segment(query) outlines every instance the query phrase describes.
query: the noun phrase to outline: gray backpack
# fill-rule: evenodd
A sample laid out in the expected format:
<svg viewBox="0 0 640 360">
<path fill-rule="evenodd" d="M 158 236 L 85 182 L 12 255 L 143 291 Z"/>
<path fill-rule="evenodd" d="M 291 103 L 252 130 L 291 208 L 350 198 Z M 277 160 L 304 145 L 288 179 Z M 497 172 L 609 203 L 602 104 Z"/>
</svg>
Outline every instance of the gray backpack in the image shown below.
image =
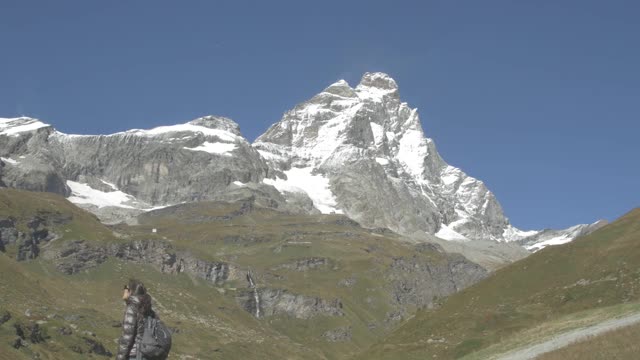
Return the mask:
<svg viewBox="0 0 640 360">
<path fill-rule="evenodd" d="M 148 316 L 145 321 L 143 334 L 138 353 L 138 358 L 142 358 L 152 360 L 158 360 L 167 359 L 171 346 L 171 332 L 162 321 L 154 317 Z"/>
</svg>

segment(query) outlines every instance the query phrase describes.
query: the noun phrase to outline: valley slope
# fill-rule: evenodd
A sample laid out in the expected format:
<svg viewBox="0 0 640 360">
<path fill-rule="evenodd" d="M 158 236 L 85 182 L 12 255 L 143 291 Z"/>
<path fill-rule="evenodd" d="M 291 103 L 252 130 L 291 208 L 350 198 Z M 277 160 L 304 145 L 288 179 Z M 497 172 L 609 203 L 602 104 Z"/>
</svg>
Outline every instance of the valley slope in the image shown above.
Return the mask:
<svg viewBox="0 0 640 360">
<path fill-rule="evenodd" d="M 640 209 L 635 209 L 618 220 L 568 244 L 550 247 L 497 271 L 486 279 L 450 297 L 437 309 L 419 311 L 416 316 L 384 340 L 361 355 L 358 359 L 423 359 L 427 358 L 450 359 L 456 358 L 475 359 L 488 359 L 497 352 L 511 350 L 502 344 L 523 345 L 528 341 L 537 341 L 563 329 L 572 324 L 577 327 L 630 311 L 640 311 L 640 267 Z"/>
<path fill-rule="evenodd" d="M 0 278 L 0 312 L 9 311 L 12 320 L 0 326 L 0 358 L 31 358 L 36 352 L 43 359 L 80 359 L 93 350 L 92 340 L 113 352 L 123 305 L 119 299 L 123 283 L 130 277 L 140 278 L 149 286 L 159 313 L 170 326 L 177 329 L 173 354 L 178 357 L 241 359 L 281 358 L 284 353 L 292 359 L 343 359 L 358 353 L 389 332 L 418 309 L 432 306 L 443 298 L 484 278 L 488 271 L 459 255 L 445 253 L 439 245 L 427 243 L 414 244 L 385 229 L 365 229 L 343 215 L 303 215 L 259 207 L 254 199 L 232 203 L 200 202 L 179 205 L 149 212 L 137 218 L 138 224 L 105 226 L 94 216 L 55 194 L 4 189 L 0 193 L 0 264 L 3 274 Z M 31 335 L 36 324 L 45 336 L 41 341 Z M 21 341 L 16 323 L 26 335 Z M 16 341 L 24 346 L 14 349 Z"/>
</svg>

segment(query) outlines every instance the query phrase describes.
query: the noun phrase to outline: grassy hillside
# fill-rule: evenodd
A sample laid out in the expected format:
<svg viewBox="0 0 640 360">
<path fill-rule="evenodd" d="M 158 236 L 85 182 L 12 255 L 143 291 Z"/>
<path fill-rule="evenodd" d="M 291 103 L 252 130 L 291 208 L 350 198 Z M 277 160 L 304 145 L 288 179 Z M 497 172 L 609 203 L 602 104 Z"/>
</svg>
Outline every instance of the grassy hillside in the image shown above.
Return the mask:
<svg viewBox="0 0 640 360">
<path fill-rule="evenodd" d="M 94 339 L 114 354 L 121 328 L 117 327 L 122 315 L 124 305 L 120 299 L 122 287 L 129 277 L 135 276 L 145 282 L 153 295 L 155 306 L 168 325 L 179 330 L 174 336 L 173 358 L 229 359 L 266 358 L 278 358 L 287 353 L 291 359 L 321 359 L 323 356 L 288 339 L 238 308 L 233 301 L 215 289 L 196 279 L 185 276 L 165 276 L 150 268 L 110 261 L 82 274 L 71 276 L 62 275 L 43 262 L 18 263 L 0 254 L 0 302 L 2 309 L 10 312 L 13 317 L 10 321 L 0 326 L 0 359 L 31 359 L 36 352 L 43 359 L 73 359 L 102 358 L 96 354 L 89 354 L 91 348 L 84 338 Z M 38 322 L 48 338 L 44 342 L 36 344 L 29 343 L 26 348 L 15 350 L 11 345 L 17 337 L 14 327 L 15 322 L 26 328 Z M 60 334 L 63 327 L 71 331 L 70 335 Z"/>
<path fill-rule="evenodd" d="M 243 269 L 252 269 L 259 287 L 281 288 L 296 293 L 328 299 L 340 299 L 344 305 L 345 317 L 325 317 L 304 320 L 283 316 L 264 319 L 273 328 L 297 342 L 320 349 L 328 358 L 344 358 L 354 355 L 394 328 L 397 323 L 388 317 L 399 309 L 393 306 L 394 301 L 390 283 L 395 279 L 389 270 L 395 259 L 418 257 L 422 263 L 439 264 L 448 259 L 437 251 L 416 251 L 415 246 L 405 243 L 396 235 L 387 231 L 372 232 L 340 215 L 306 216 L 280 213 L 272 210 L 257 208 L 242 212 L 243 204 L 210 203 L 204 202 L 153 212 L 141 217 L 138 226 L 122 226 L 116 229 L 139 238 L 155 229 L 157 237 L 169 239 L 178 248 L 197 252 L 199 257 L 230 262 Z M 328 342 L 322 337 L 324 333 L 346 327 L 351 331 L 351 341 Z M 304 271 L 297 271 L 290 266 L 300 260 L 309 258 L 326 259 L 326 264 Z M 408 304 L 400 316 L 410 316 L 418 307 Z M 242 280 L 228 285 L 233 288 L 246 287 L 246 282 Z"/>
<path fill-rule="evenodd" d="M 557 328 L 565 320 L 573 318 L 577 324 L 581 318 L 587 318 L 600 309 L 599 319 L 619 312 L 623 304 L 634 304 L 640 300 L 640 209 L 635 209 L 610 225 L 566 245 L 550 247 L 498 271 L 488 278 L 467 289 L 448 298 L 439 309 L 422 311 L 383 341 L 376 344 L 357 359 L 422 359 L 429 358 L 448 359 L 461 358 L 504 341 L 518 342 L 517 338 L 533 329 Z"/>
<path fill-rule="evenodd" d="M 7 245 L 5 253 L 0 253 L 0 316 L 8 310 L 13 318 L 0 326 L 0 359 L 27 359 L 39 354 L 41 359 L 74 359 L 99 358 L 92 340 L 115 352 L 123 306 L 120 299 L 122 286 L 129 277 L 140 278 L 148 285 L 160 314 L 170 326 L 177 328 L 172 358 L 197 359 L 344 359 L 359 353 L 396 327 L 400 321 L 445 292 L 454 291 L 465 283 L 451 281 L 448 276 L 465 277 L 466 273 L 452 274 L 467 265 L 479 275 L 483 273 L 460 257 L 444 254 L 435 246 L 416 246 L 385 230 L 368 230 L 340 215 L 300 216 L 254 207 L 246 203 L 197 203 L 162 209 L 140 217 L 138 225 L 104 226 L 93 216 L 55 195 L 0 189 L 0 218 L 12 218 L 22 232 L 28 233 L 35 217 L 46 219 L 46 227 L 56 234 L 56 239 L 41 243 L 42 253 L 81 240 L 97 248 L 143 240 L 166 243 L 175 251 L 185 252 L 200 260 L 227 263 L 242 274 L 251 269 L 259 289 L 274 289 L 305 297 L 306 302 L 339 299 L 342 316 L 313 315 L 306 319 L 283 313 L 257 319 L 244 309 L 237 298 L 247 291 L 248 284 L 242 275 L 219 285 L 188 273 L 161 273 L 157 267 L 110 257 L 107 261 L 71 275 L 60 273 L 53 257 L 40 256 L 30 261 L 15 261 L 16 244 Z M 26 330 L 25 347 L 16 350 L 12 346 L 18 336 L 15 324 Z M 44 342 L 28 340 L 35 323 L 43 330 Z M 424 276 L 433 276 L 439 283 L 424 282 Z"/>
</svg>

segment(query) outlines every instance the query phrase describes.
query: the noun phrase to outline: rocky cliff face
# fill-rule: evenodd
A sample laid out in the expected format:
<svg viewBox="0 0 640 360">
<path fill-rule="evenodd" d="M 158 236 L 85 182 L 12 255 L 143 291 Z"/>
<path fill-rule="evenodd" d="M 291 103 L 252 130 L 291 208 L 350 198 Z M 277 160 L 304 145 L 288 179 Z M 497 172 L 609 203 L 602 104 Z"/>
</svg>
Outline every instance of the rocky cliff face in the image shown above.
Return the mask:
<svg viewBox="0 0 640 360">
<path fill-rule="evenodd" d="M 269 163 L 278 177 L 275 181 L 265 179 L 286 194 L 306 192 L 322 212 L 343 212 L 367 227 L 386 227 L 406 235 L 435 234 L 451 240 L 488 239 L 502 241 L 511 239 L 504 234 L 511 227 L 495 197 L 482 182 L 447 164 L 440 156 L 433 141 L 424 135 L 417 111 L 401 101 L 398 86 L 392 78 L 383 73 L 367 73 L 354 89 L 344 81 L 336 82 L 308 101 L 287 112 L 282 119 L 256 140 L 254 146 Z M 314 191 L 321 185 L 325 187 Z"/>
<path fill-rule="evenodd" d="M 236 298 L 237 303 L 248 312 L 259 318 L 273 316 L 287 316 L 299 319 L 309 319 L 318 316 L 344 316 L 343 305 L 339 299 L 334 299 L 328 300 L 317 297 L 291 293 L 285 289 L 259 288 L 242 290 Z"/>
<path fill-rule="evenodd" d="M 41 257 L 52 262 L 59 271 L 68 275 L 72 275 L 84 270 L 90 269 L 103 263 L 110 257 L 132 262 L 151 265 L 161 272 L 170 274 L 187 273 L 219 286 L 229 281 L 244 279 L 243 275 L 237 267 L 226 262 L 204 261 L 188 251 L 177 251 L 167 242 L 148 240 L 138 240 L 129 242 L 98 244 L 89 242 L 82 239 L 64 241 L 61 245 L 54 242 L 61 237 L 54 229 L 58 226 L 66 224 L 72 220 L 70 216 L 56 213 L 41 212 L 29 219 L 26 223 L 27 232 L 20 231 L 18 222 L 12 218 L 0 218 L 0 252 L 6 252 L 8 246 L 14 246 L 16 250 L 16 260 L 21 261 L 33 260 Z"/>
<path fill-rule="evenodd" d="M 58 213 L 40 212 L 29 220 L 23 227 L 26 231 L 19 230 L 16 219 L 11 217 L 4 217 L 0 218 L 0 252 L 5 252 L 7 246 L 16 245 L 16 260 L 21 261 L 34 259 L 39 256 L 43 245 L 49 242 L 57 239 L 59 235 L 49 229 L 50 226 L 55 226 L 64 224 L 70 221 L 69 217 Z"/>
<path fill-rule="evenodd" d="M 0 154 L 3 164 L 1 178 L 5 185 L 23 189 L 55 192 L 67 196 L 75 203 L 92 205 L 101 208 L 110 206 L 123 208 L 148 209 L 155 206 L 210 199 L 212 195 L 222 193 L 231 183 L 259 183 L 268 174 L 268 168 L 257 152 L 240 134 L 238 125 L 226 118 L 209 116 L 185 124 L 161 127 L 149 130 L 135 130 L 104 136 L 69 135 L 58 132 L 49 126 L 28 118 L 4 119 L 5 131 L 0 134 Z"/>
<path fill-rule="evenodd" d="M 459 291 L 487 277 L 487 271 L 476 264 L 470 262 L 461 255 L 455 255 L 445 261 L 426 263 L 416 256 L 405 258 L 396 258 L 390 267 L 387 277 L 390 284 L 393 284 L 392 294 L 398 305 L 414 305 L 418 307 L 428 307 L 437 303 L 439 299 Z M 419 248 L 418 250 L 426 251 Z"/>
<path fill-rule="evenodd" d="M 156 241 L 136 241 L 119 244 L 107 244 L 100 246 L 88 243 L 82 240 L 68 241 L 63 245 L 58 247 L 45 249 L 43 258 L 53 261 L 56 266 L 61 272 L 71 275 L 83 270 L 97 266 L 111 257 L 126 261 L 151 265 L 161 272 L 170 274 L 187 273 L 207 281 L 219 287 L 229 281 L 242 279 L 243 275 L 238 268 L 231 264 L 224 262 L 215 262 L 202 260 L 188 251 L 176 251 L 170 244 Z"/>
</svg>

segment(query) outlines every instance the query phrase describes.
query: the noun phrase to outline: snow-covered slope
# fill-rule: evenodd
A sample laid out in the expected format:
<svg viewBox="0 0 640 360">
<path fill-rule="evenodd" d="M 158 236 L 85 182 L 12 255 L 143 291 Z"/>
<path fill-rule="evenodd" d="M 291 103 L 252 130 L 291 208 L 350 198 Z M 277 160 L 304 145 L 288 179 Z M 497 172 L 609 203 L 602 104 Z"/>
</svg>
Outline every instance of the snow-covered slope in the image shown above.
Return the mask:
<svg viewBox="0 0 640 360">
<path fill-rule="evenodd" d="M 0 118 L 0 136 L 3 135 L 15 137 L 19 136 L 21 133 L 30 132 L 43 128 L 51 127 L 50 126 L 39 121 L 39 120 L 26 117 L 21 117 L 17 118 Z"/>
<path fill-rule="evenodd" d="M 607 220 L 600 220 L 592 224 L 582 224 L 573 226 L 563 230 L 555 230 L 547 229 L 540 231 L 533 235 L 517 240 L 517 242 L 524 246 L 528 250 L 535 252 L 549 246 L 565 244 L 580 236 L 586 235 L 608 224 Z"/>
</svg>

